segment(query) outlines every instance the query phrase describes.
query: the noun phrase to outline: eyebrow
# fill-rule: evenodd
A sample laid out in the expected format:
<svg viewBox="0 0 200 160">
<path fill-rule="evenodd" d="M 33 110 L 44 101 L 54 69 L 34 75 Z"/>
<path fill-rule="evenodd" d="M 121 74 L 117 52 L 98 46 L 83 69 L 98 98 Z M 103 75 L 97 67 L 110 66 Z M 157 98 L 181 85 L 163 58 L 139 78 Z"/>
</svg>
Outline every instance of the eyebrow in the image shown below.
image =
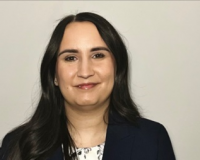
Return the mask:
<svg viewBox="0 0 200 160">
<path fill-rule="evenodd" d="M 66 49 L 64 50 L 59 53 L 58 52 L 58 56 L 59 56 L 64 53 L 78 53 L 78 50 L 76 49 Z M 111 51 L 107 48 L 105 47 L 95 47 L 91 49 L 90 52 L 98 51 L 103 50 L 109 52 Z"/>
</svg>

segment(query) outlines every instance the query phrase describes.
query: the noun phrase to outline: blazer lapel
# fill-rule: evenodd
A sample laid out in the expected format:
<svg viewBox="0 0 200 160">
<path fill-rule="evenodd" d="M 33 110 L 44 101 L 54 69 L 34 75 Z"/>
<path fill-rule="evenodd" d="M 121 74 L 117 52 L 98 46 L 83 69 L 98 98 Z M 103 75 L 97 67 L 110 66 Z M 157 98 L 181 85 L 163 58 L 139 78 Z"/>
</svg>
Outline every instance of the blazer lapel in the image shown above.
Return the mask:
<svg viewBox="0 0 200 160">
<path fill-rule="evenodd" d="M 108 125 L 106 140 L 105 147 L 104 146 L 103 160 L 129 160 L 131 157 L 131 153 L 134 140 L 134 135 L 130 130 L 130 126 L 126 125 Z M 60 146 L 55 152 L 48 160 L 64 160 L 63 157 L 62 149 Z"/>
<path fill-rule="evenodd" d="M 63 156 L 62 149 L 60 146 L 48 160 L 64 160 Z"/>
<path fill-rule="evenodd" d="M 114 119 L 118 120 L 117 121 L 117 122 L 112 119 L 113 118 L 109 118 L 109 122 L 107 130 L 106 141 L 104 149 L 103 158 L 102 160 L 130 160 L 133 151 L 133 147 L 135 135 L 134 129 L 132 128 L 133 126 L 128 123 L 128 122 L 118 115 L 114 115 Z M 47 160 L 61 160 L 65 159 L 63 157 L 62 149 L 60 146 L 55 152 L 52 157 Z"/>
<path fill-rule="evenodd" d="M 134 137 L 135 137 L 131 126 L 127 123 L 112 124 L 109 123 L 107 131 L 106 140 L 103 157 L 103 160 L 127 160 L 131 159 L 133 143 L 134 143 Z"/>
</svg>

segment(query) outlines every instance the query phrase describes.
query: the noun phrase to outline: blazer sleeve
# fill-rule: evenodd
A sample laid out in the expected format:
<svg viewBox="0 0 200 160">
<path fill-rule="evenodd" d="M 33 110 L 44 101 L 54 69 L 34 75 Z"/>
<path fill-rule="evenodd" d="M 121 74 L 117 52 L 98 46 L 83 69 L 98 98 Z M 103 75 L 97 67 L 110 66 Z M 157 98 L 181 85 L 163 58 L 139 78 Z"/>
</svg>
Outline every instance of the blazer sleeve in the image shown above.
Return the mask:
<svg viewBox="0 0 200 160">
<path fill-rule="evenodd" d="M 156 160 L 176 160 L 173 149 L 171 142 L 171 141 L 167 132 L 164 126 L 161 125 L 159 132 L 158 139 L 158 159 Z"/>
</svg>

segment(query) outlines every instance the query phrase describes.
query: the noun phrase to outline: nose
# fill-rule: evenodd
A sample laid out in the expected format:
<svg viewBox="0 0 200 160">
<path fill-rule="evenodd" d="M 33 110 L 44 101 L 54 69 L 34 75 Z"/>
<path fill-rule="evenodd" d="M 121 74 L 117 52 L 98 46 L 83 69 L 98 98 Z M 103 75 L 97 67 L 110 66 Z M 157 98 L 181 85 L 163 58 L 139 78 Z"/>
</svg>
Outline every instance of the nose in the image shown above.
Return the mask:
<svg viewBox="0 0 200 160">
<path fill-rule="evenodd" d="M 78 77 L 86 79 L 94 75 L 95 71 L 94 73 L 92 62 L 90 60 L 86 59 L 82 59 L 79 63 L 77 75 Z"/>
</svg>

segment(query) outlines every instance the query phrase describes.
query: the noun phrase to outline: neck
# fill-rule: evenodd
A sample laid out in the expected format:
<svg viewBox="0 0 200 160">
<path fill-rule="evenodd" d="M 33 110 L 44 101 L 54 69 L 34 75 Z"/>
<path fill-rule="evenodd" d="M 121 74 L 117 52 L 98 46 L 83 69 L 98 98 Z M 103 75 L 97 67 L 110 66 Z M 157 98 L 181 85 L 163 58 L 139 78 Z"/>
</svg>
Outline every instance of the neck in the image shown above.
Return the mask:
<svg viewBox="0 0 200 160">
<path fill-rule="evenodd" d="M 75 143 L 76 147 L 90 147 L 95 146 L 104 142 L 105 142 L 106 134 L 108 119 L 107 106 L 102 107 L 96 107 L 96 109 L 88 109 L 88 108 L 84 110 L 83 107 L 81 110 L 75 109 L 77 107 L 72 107 L 66 106 L 66 113 L 68 120 L 68 129 L 72 138 Z"/>
</svg>

